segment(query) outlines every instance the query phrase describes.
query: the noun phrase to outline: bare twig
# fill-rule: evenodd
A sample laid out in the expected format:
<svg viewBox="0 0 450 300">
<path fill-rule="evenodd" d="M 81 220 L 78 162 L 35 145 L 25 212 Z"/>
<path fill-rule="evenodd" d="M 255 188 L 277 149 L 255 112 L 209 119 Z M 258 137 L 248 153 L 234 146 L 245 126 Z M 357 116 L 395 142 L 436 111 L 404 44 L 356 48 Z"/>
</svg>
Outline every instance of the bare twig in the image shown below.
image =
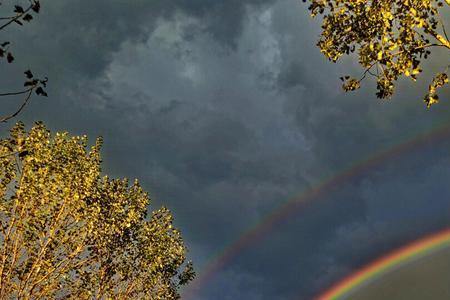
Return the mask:
<svg viewBox="0 0 450 300">
<path fill-rule="evenodd" d="M 23 91 L 16 92 L 4 93 L 0 93 L 0 97 L 5 96 L 11 96 L 25 94 L 29 92 L 31 90 L 35 88 L 33 87 L 28 89 L 27 89 Z"/>
<path fill-rule="evenodd" d="M 24 100 L 18 109 L 13 113 L 4 117 L 0 118 L 0 123 L 4 123 L 13 118 L 17 116 L 24 108 L 27 104 L 31 98 L 31 95 L 35 87 L 35 86 L 25 91 L 27 94 Z M 18 93 L 21 94 L 25 94 L 23 93 Z"/>
</svg>

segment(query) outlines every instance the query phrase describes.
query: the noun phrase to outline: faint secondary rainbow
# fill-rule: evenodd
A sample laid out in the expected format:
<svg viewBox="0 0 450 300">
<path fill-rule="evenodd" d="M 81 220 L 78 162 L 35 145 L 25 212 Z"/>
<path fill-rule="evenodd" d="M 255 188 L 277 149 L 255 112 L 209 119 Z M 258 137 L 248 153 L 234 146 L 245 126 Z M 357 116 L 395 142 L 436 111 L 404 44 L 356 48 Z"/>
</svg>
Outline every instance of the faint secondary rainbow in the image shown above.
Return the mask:
<svg viewBox="0 0 450 300">
<path fill-rule="evenodd" d="M 358 287 L 377 279 L 382 275 L 416 259 L 419 259 L 437 250 L 450 246 L 450 229 L 447 229 L 440 232 L 433 234 L 406 246 L 403 247 L 373 262 L 336 284 L 327 291 L 315 299 L 318 300 L 337 300 L 348 295 Z"/>
<path fill-rule="evenodd" d="M 189 300 L 223 267 L 243 250 L 253 244 L 259 241 L 273 228 L 284 220 L 312 204 L 310 200 L 325 194 L 333 188 L 345 182 L 350 179 L 362 174 L 371 168 L 381 163 L 420 146 L 439 140 L 450 135 L 450 120 L 431 130 L 416 136 L 394 146 L 384 151 L 379 152 L 372 156 L 351 166 L 343 171 L 336 174 L 324 180 L 320 183 L 301 194 L 292 198 L 261 219 L 260 221 L 245 231 L 233 242 L 217 255 L 216 255 L 199 271 L 196 279 L 184 289 L 182 295 L 184 300 Z"/>
</svg>

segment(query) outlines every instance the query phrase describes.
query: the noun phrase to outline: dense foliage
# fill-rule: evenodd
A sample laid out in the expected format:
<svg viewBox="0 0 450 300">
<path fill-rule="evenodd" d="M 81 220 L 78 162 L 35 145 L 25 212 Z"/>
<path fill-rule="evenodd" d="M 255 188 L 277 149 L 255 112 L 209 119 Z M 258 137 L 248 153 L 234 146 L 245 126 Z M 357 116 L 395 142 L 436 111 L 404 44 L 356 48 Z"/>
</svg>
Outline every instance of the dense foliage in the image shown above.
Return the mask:
<svg viewBox="0 0 450 300">
<path fill-rule="evenodd" d="M 163 207 L 147 216 L 149 197 L 136 180 L 131 186 L 126 179 L 119 180 L 101 176 L 100 139 L 87 152 L 87 138 L 60 133 L 52 136 L 43 124 L 37 124 L 27 133 L 22 124 L 18 124 L 11 131 L 10 137 L 0 140 L 0 299 L 178 299 L 178 288 L 193 278 L 192 264 L 185 264 L 186 249 L 178 230 L 173 228 L 171 212 Z"/>
<path fill-rule="evenodd" d="M 364 71 L 360 78 L 342 77 L 344 90 L 349 91 L 358 89 L 363 79 L 368 75 L 375 76 L 377 83 L 377 97 L 382 98 L 388 98 L 394 94 L 395 83 L 402 75 L 415 80 L 422 71 L 421 64 L 431 53 L 431 48 L 440 47 L 450 49 L 450 43 L 441 16 L 444 10 L 449 8 L 450 0 L 441 1 L 435 0 L 379 0 L 375 1 L 359 0 L 308 0 L 312 16 L 323 15 L 322 33 L 318 45 L 324 55 L 334 62 L 338 60 L 341 56 L 356 52 Z M 428 107 L 438 102 L 437 89 L 448 83 L 449 66 L 445 66 L 432 80 L 424 100 Z"/>
</svg>

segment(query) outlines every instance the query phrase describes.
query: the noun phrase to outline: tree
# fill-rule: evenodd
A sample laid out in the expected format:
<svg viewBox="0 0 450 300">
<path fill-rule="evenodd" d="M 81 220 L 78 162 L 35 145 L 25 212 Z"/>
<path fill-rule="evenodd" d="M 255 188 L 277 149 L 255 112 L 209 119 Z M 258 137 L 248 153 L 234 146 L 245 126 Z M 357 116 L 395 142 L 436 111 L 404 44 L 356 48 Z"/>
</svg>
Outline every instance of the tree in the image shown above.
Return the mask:
<svg viewBox="0 0 450 300">
<path fill-rule="evenodd" d="M 70 136 L 66 133 L 57 133 L 53 137 L 42 123 L 37 123 L 28 133 L 20 122 L 12 129 L 9 137 L 0 141 L 0 299 L 178 299 L 178 288 L 191 280 L 194 275 L 191 263 L 185 263 L 186 248 L 179 232 L 172 226 L 173 218 L 169 210 L 163 207 L 147 217 L 148 195 L 135 180 L 130 186 L 126 179 L 111 179 L 101 175 L 100 139 L 87 151 L 87 136 Z"/>
<path fill-rule="evenodd" d="M 445 26 L 441 18 L 442 12 L 450 7 L 450 0 L 379 0 L 375 1 L 357 0 L 308 0 L 310 13 L 313 17 L 319 15 L 323 16 L 322 32 L 318 44 L 322 53 L 330 60 L 335 62 L 342 56 L 356 52 L 360 63 L 364 70 L 360 78 L 352 78 L 348 76 L 341 77 L 344 91 L 351 91 L 359 88 L 363 79 L 370 75 L 376 78 L 377 86 L 377 97 L 385 99 L 393 95 L 396 81 L 403 76 L 408 77 L 415 81 L 417 77 L 422 71 L 421 64 L 430 56 L 432 48 L 443 48 L 450 51 L 450 43 Z M 436 73 L 430 84 L 424 100 L 428 108 L 439 101 L 437 90 L 449 82 L 448 72 L 450 67 L 445 65 L 441 72 Z"/>
<path fill-rule="evenodd" d="M 23 89 L 19 91 L 5 92 L 0 93 L 0 97 L 19 96 L 24 96 L 23 100 L 16 110 L 12 112 L 0 117 L 0 122 L 5 122 L 17 116 L 25 107 L 29 102 L 34 91 L 38 96 L 48 96 L 45 90 L 48 79 L 35 78 L 31 70 L 26 70 L 24 73 L 26 78 Z M 13 24 L 17 24 L 21 26 L 26 22 L 30 22 L 33 18 L 33 14 L 38 14 L 41 8 L 39 0 L 28 0 L 28 5 L 24 7 L 20 5 L 14 5 L 12 13 L 8 16 L 0 17 L 0 30 L 3 30 Z M 8 41 L 0 41 L 0 59 L 6 59 L 7 63 L 12 63 L 15 59 L 10 48 L 12 44 Z"/>
</svg>

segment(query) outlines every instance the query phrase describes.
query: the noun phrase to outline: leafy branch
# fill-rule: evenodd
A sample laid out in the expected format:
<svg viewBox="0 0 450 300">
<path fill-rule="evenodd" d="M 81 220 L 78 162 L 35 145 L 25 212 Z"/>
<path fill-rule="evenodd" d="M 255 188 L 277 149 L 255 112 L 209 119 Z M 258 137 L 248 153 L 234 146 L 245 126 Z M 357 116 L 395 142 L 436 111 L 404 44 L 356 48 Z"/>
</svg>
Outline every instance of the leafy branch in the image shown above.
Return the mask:
<svg viewBox="0 0 450 300">
<path fill-rule="evenodd" d="M 309 3 L 309 9 L 312 17 L 322 15 L 322 32 L 317 44 L 324 55 L 331 61 L 335 62 L 345 55 L 357 54 L 359 64 L 363 67 L 363 74 L 359 79 L 348 76 L 341 77 L 344 91 L 351 91 L 359 89 L 367 74 L 371 75 L 376 78 L 377 88 L 376 97 L 384 99 L 388 99 L 394 94 L 396 82 L 402 77 L 408 77 L 415 81 L 422 72 L 422 63 L 432 54 L 431 50 L 437 48 L 444 48 L 450 51 L 450 42 L 445 25 L 441 17 L 445 3 L 439 0 L 430 0 L 426 1 L 416 0 L 407 1 L 401 0 L 358 1 L 342 0 L 302 0 Z M 435 91 L 449 82 L 445 72 L 435 74 L 424 101 L 428 107 L 439 101 Z M 445 0 L 446 5 L 450 6 L 450 0 Z"/>
<path fill-rule="evenodd" d="M 45 89 L 48 79 L 46 78 L 43 79 L 35 78 L 30 70 L 23 72 L 26 76 L 26 80 L 24 83 L 24 89 L 20 91 L 0 93 L 0 97 L 7 97 L 24 95 L 23 101 L 21 103 L 15 111 L 0 118 L 0 123 L 4 123 L 21 113 L 30 100 L 34 91 L 39 96 L 47 96 Z M 14 23 L 22 26 L 26 22 L 30 22 L 33 18 L 33 13 L 38 14 L 41 8 L 39 0 L 28 0 L 29 4 L 25 7 L 18 5 L 14 5 L 13 15 L 4 17 L 0 17 L 0 21 L 5 21 L 0 26 L 0 30 L 2 30 Z M 7 63 L 12 63 L 15 59 L 15 58 L 10 50 L 10 41 L 5 41 L 0 44 L 0 59 L 6 58 Z"/>
<path fill-rule="evenodd" d="M 8 20 L 4 24 L 0 25 L 0 31 L 13 23 L 14 23 L 18 24 L 22 26 L 23 25 L 22 21 L 30 22 L 33 18 L 34 17 L 30 14 L 31 10 L 35 12 L 35 13 L 39 13 L 40 11 L 40 2 L 36 0 L 29 0 L 30 3 L 28 7 L 24 9 L 23 7 L 19 5 L 15 5 L 14 7 L 14 11 L 15 15 L 11 16 L 5 17 L 0 18 L 0 20 Z"/>
</svg>

